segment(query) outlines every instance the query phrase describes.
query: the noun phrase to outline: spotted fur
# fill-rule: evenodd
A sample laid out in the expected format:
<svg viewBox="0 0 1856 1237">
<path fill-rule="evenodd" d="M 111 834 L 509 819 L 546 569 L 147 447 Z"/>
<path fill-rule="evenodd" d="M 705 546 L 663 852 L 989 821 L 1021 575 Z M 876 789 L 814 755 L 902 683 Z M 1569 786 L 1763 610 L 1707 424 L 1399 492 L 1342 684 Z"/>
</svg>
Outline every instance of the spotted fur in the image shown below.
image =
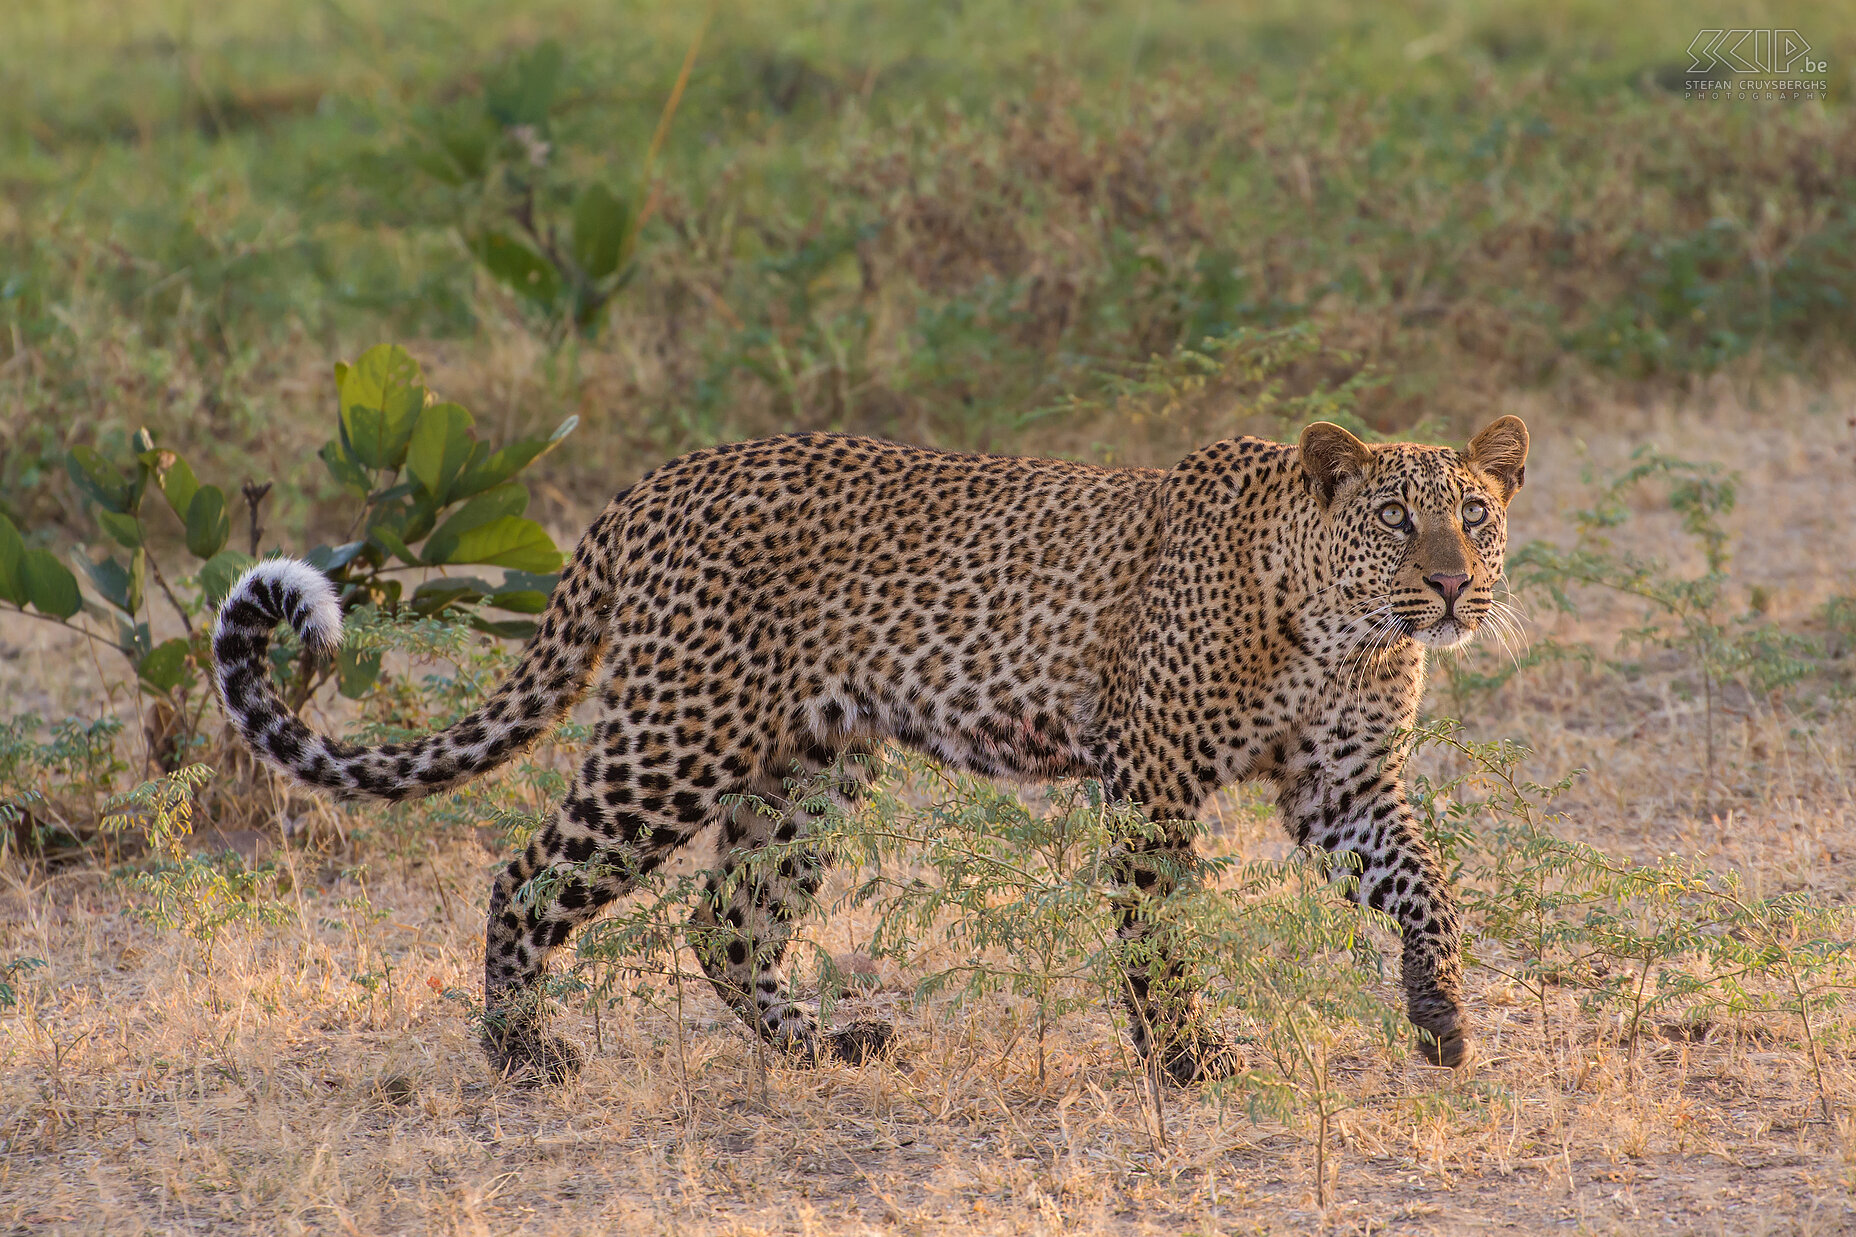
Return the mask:
<svg viewBox="0 0 1856 1237">
<path fill-rule="evenodd" d="M 601 715 L 576 778 L 552 820 L 492 884 L 486 938 L 487 1047 L 495 1064 L 557 1078 L 578 1063 L 572 1047 L 542 1033 L 536 989 L 551 950 L 710 824 L 719 824 L 726 876 L 693 912 L 715 988 L 766 1039 L 809 1057 L 822 1049 L 855 1057 L 882 1034 L 820 1038 L 814 1014 L 790 994 L 781 954 L 823 877 L 816 858 L 738 867 L 758 847 L 803 840 L 815 818 L 787 793 L 793 775 L 826 777 L 838 802 L 853 804 L 882 743 L 897 742 L 979 775 L 1029 780 L 1094 777 L 1161 827 L 1127 845 L 1120 908 L 1123 939 L 1143 939 L 1142 900 L 1163 891 L 1191 848 L 1191 822 L 1215 788 L 1251 778 L 1272 781 L 1294 840 L 1359 857 L 1357 896 L 1403 926 L 1403 981 L 1428 1060 L 1454 1066 L 1468 1050 L 1454 904 L 1403 794 L 1401 733 L 1414 723 L 1424 677 L 1424 648 L 1461 644 L 1488 618 L 1505 551 L 1505 506 L 1524 479 L 1526 428 L 1505 416 L 1460 453 L 1440 446 L 1366 445 L 1335 425 L 1312 425 L 1295 447 L 1246 438 L 1212 444 L 1166 470 L 1105 468 L 1053 460 L 952 454 L 851 437 L 811 434 L 714 447 L 669 462 L 614 499 L 584 534 L 519 665 L 479 710 L 443 731 L 413 742 L 365 748 L 313 733 L 280 703 L 266 676 L 268 633 L 283 620 L 324 651 L 337 643 L 340 618 L 326 580 L 302 563 L 260 563 L 231 591 L 214 632 L 219 688 L 229 717 L 256 752 L 300 780 L 343 796 L 397 800 L 449 788 L 507 760 L 541 735 L 598 679 Z M 1183 1081 L 1215 1071 L 1225 1058 L 1184 1002 L 1160 998 L 1187 982 L 1164 948 L 1127 993 L 1137 1044 Z M 534 876 L 561 867 L 553 898 L 518 896 Z M 726 806 L 737 794 L 785 805 L 774 818 Z"/>
</svg>

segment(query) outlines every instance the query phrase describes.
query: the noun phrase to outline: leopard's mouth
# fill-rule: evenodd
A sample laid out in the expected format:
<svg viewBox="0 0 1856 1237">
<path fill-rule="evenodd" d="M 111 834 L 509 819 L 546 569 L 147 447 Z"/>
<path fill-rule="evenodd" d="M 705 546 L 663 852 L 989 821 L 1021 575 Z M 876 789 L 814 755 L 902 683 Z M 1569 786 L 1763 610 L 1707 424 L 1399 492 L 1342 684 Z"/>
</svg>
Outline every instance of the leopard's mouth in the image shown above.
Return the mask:
<svg viewBox="0 0 1856 1237">
<path fill-rule="evenodd" d="M 1465 621 L 1461 616 L 1451 613 L 1421 628 L 1406 622 L 1407 631 L 1412 639 L 1427 648 L 1445 650 L 1461 647 L 1469 642 L 1475 634 L 1477 625 Z"/>
</svg>

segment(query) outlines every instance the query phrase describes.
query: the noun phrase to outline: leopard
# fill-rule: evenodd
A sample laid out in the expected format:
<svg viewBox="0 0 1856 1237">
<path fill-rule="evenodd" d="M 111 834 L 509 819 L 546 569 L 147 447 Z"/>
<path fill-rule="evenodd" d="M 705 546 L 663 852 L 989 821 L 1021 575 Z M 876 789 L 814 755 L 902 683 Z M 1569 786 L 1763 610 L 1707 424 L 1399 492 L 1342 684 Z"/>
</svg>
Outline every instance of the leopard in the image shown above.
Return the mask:
<svg viewBox="0 0 1856 1237">
<path fill-rule="evenodd" d="M 1209 1021 L 1180 940 L 1165 938 L 1152 907 L 1193 877 L 1208 799 L 1225 787 L 1254 781 L 1270 791 L 1291 841 L 1346 865 L 1345 895 L 1396 923 L 1405 1009 L 1425 1063 L 1460 1068 L 1472 1055 L 1457 904 L 1407 793 L 1405 773 L 1431 651 L 1457 648 L 1499 621 L 1510 503 L 1524 482 L 1529 432 L 1512 414 L 1491 421 L 1463 448 L 1363 439 L 1337 423 L 1314 422 L 1291 444 L 1237 436 L 1206 445 L 1163 468 L 954 452 L 830 432 L 803 433 L 704 447 L 656 467 L 605 505 L 571 552 L 519 660 L 479 706 L 446 728 L 413 741 L 365 746 L 314 730 L 278 696 L 267 651 L 278 624 L 289 623 L 309 657 L 331 657 L 342 640 L 343 602 L 329 578 L 305 562 L 274 556 L 248 569 L 224 598 L 211 632 L 215 683 L 228 722 L 254 754 L 300 784 L 345 800 L 401 801 L 454 789 L 530 749 L 594 689 L 598 715 L 564 798 L 488 888 L 481 1040 L 492 1066 L 510 1076 L 557 1084 L 582 1068 L 580 1050 L 546 1026 L 548 960 L 573 933 L 687 847 L 722 859 L 687 915 L 715 993 L 767 1044 L 804 1062 L 861 1060 L 891 1043 L 887 1022 L 827 1029 L 785 973 L 786 949 L 817 900 L 830 858 L 808 842 L 831 811 L 855 812 L 891 748 L 908 749 L 978 777 L 1028 784 L 1090 779 L 1134 821 L 1113 849 L 1113 909 L 1119 941 L 1136 957 L 1122 995 L 1135 1051 L 1182 1085 L 1231 1071 L 1231 1045 Z"/>
</svg>

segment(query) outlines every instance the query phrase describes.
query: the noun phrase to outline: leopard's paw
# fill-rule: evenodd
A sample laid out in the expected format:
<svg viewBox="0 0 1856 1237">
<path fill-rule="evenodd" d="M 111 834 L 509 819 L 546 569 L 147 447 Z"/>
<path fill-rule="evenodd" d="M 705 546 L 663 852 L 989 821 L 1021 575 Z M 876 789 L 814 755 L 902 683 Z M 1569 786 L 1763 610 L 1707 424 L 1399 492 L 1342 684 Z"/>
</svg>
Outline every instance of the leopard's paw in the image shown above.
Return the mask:
<svg viewBox="0 0 1856 1237">
<path fill-rule="evenodd" d="M 1161 1069 L 1176 1083 L 1185 1086 L 1200 1082 L 1216 1082 L 1233 1076 L 1243 1069 L 1245 1062 L 1241 1053 L 1220 1033 L 1202 1029 L 1184 1034 L 1163 1052 L 1160 1059 Z"/>
<path fill-rule="evenodd" d="M 1474 1041 L 1459 1023 L 1436 1030 L 1421 1027 L 1417 1041 L 1421 1056 L 1430 1065 L 1454 1069 L 1461 1067 L 1472 1059 L 1474 1054 Z"/>
<path fill-rule="evenodd" d="M 1454 1069 L 1463 1066 L 1473 1056 L 1473 1040 L 1468 1031 L 1468 1021 L 1460 1004 L 1454 1000 L 1434 999 L 1429 1001 L 1413 1000 L 1410 1012 L 1411 1021 L 1418 1034 L 1416 1038 L 1419 1054 L 1431 1065 Z"/>
<path fill-rule="evenodd" d="M 868 1019 L 855 1021 L 828 1033 L 824 1037 L 828 1052 L 837 1059 L 848 1064 L 857 1065 L 876 1057 L 886 1056 L 893 1044 L 894 1036 L 893 1027 L 885 1021 Z"/>
<path fill-rule="evenodd" d="M 505 1078 L 525 1086 L 557 1086 L 577 1075 L 583 1067 L 583 1059 L 578 1049 L 564 1038 L 530 1028 L 510 1031 L 486 1031 L 481 1041 L 491 1067 Z"/>
</svg>

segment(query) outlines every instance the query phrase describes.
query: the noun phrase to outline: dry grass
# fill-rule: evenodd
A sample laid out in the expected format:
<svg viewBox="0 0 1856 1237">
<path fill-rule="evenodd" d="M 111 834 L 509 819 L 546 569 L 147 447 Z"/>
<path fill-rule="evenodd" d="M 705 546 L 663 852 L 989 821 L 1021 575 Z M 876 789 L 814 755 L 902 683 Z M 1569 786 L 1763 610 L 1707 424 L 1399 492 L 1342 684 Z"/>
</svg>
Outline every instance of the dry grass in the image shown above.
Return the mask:
<svg viewBox="0 0 1856 1237">
<path fill-rule="evenodd" d="M 466 830 L 393 847 L 350 837 L 276 852 L 291 875 L 287 925 L 229 933 L 207 973 L 193 943 L 126 918 L 122 893 L 92 869 L 45 871 L 10 860 L 0 903 L 0 957 L 43 957 L 0 1031 L 0 1225 L 19 1232 L 177 1231 L 818 1233 L 843 1232 L 1453 1232 L 1502 1226 L 1526 1231 L 1832 1233 L 1856 1227 L 1856 1079 L 1843 1015 L 1826 1038 L 1835 1121 L 1821 1121 L 1808 1062 L 1789 1027 L 1751 1022 L 1659 1029 L 1630 1068 L 1615 1035 L 1561 996 L 1548 1034 L 1528 998 L 1482 971 L 1469 981 L 1483 1059 L 1456 1077 L 1356 1044 L 1340 1062 L 1355 1108 L 1340 1119 L 1336 1204 L 1318 1212 L 1309 1130 L 1260 1123 L 1195 1091 L 1170 1091 L 1160 1144 L 1101 1009 L 1064 1019 L 1043 1084 L 1010 1001 L 961 1009 L 908 998 L 914 978 L 883 965 L 861 1005 L 897 1018 L 898 1056 L 860 1068 L 763 1069 L 739 1027 L 703 986 L 688 986 L 682 1011 L 633 1003 L 561 1014 L 568 1032 L 595 1051 L 584 1077 L 562 1091 L 519 1091 L 486 1073 L 462 1009 L 441 993 L 478 982 L 483 894 L 496 856 Z M 1803 887 L 1840 902 L 1856 888 L 1856 750 L 1847 709 L 1810 720 L 1749 700 L 1729 719 L 1716 792 L 1703 798 L 1695 705 L 1675 664 L 1630 679 L 1561 665 L 1530 672 L 1470 713 L 1474 732 L 1527 738 L 1540 751 L 1534 773 L 1590 768 L 1568 802 L 1567 832 L 1625 854 L 1689 852 L 1740 870 L 1756 893 Z M 1742 470 L 1737 581 L 1771 589 L 1773 617 L 1799 626 L 1827 595 L 1851 592 L 1856 536 L 1847 389 L 1785 393 L 1757 411 L 1731 397 L 1568 417 L 1544 403 L 1528 408 L 1539 434 L 1515 537 L 1555 536 L 1581 501 L 1580 462 L 1609 467 L 1645 439 Z M 51 627 L 12 619 L 0 628 L 7 698 L 45 711 L 95 707 L 84 653 Z M 1281 854 L 1287 844 L 1251 811 L 1229 810 L 1220 835 L 1241 854 Z M 1623 610 L 1541 622 L 1554 635 L 1607 641 L 1631 617 Z M 850 913 L 810 928 L 811 939 L 840 954 L 868 936 L 868 923 Z M 1674 530 L 1646 514 L 1642 533 L 1678 552 Z"/>
</svg>

